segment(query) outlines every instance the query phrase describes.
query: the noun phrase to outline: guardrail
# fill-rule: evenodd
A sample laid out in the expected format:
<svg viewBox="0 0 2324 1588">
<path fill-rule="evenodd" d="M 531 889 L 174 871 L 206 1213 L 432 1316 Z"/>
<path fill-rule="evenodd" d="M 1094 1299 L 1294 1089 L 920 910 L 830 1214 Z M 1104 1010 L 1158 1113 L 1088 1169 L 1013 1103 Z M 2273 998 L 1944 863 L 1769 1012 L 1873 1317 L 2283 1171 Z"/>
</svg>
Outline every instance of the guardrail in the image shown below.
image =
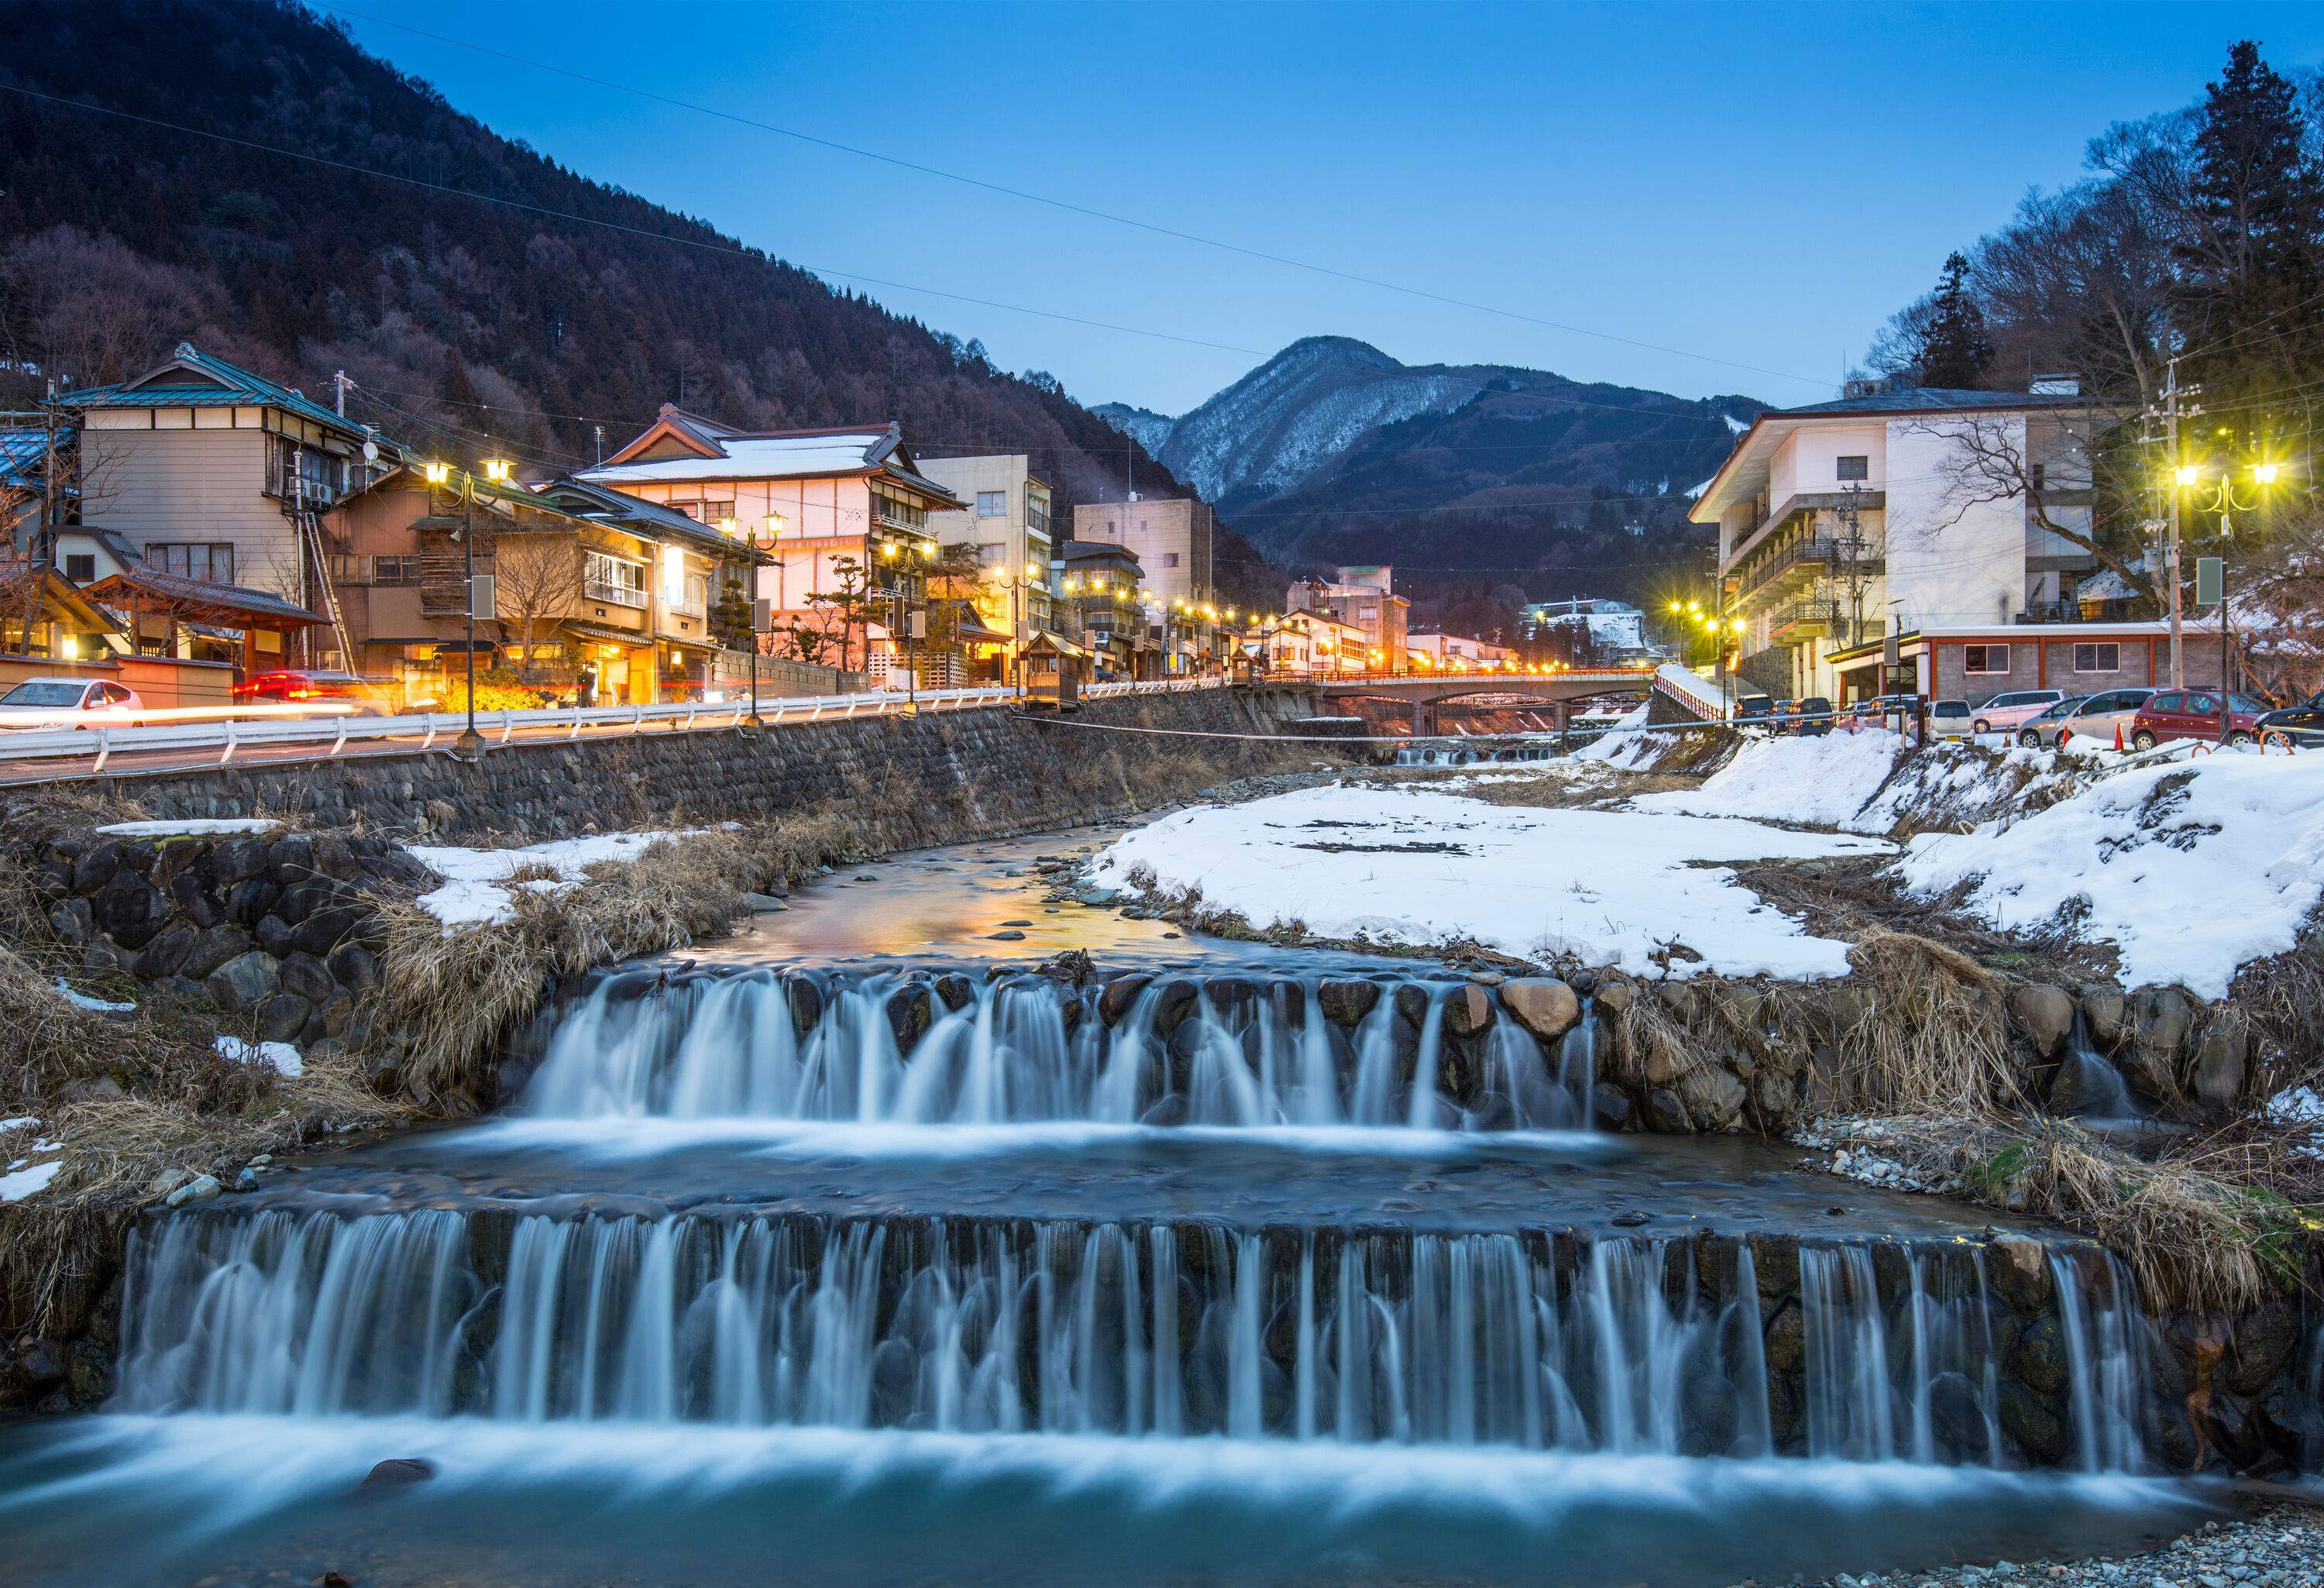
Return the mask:
<svg viewBox="0 0 2324 1588">
<path fill-rule="evenodd" d="M 464 711 L 388 716 L 327 716 L 179 721 L 140 726 L 109 725 L 0 731 L 0 766 L 49 761 L 87 762 L 49 773 L 57 779 L 98 775 L 114 756 L 159 751 L 185 752 L 182 760 L 142 771 L 183 770 L 198 765 L 227 765 L 245 749 L 308 746 L 318 761 L 405 740 L 415 753 L 429 752 L 465 731 L 469 719 Z M 731 730 L 742 726 L 752 716 L 748 694 L 733 701 L 478 712 L 475 725 L 489 743 L 506 743 L 521 733 L 532 741 L 560 736 L 568 741 L 652 731 Z M 1021 698 L 1016 687 L 988 687 L 916 691 L 880 690 L 841 696 L 760 697 L 757 715 L 762 725 L 779 726 L 908 713 L 1005 707 Z M 1226 686 L 1223 677 L 1102 684 L 1084 687 L 1083 695 L 1098 698 L 1184 692 Z"/>
</svg>

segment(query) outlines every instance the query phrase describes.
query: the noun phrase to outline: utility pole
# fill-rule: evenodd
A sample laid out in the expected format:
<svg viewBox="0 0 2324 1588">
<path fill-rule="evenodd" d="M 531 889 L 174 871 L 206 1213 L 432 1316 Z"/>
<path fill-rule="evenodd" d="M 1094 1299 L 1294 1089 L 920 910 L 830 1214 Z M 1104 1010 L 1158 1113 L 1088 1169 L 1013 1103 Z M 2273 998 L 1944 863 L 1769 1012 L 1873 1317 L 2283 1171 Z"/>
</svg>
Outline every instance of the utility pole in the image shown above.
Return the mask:
<svg viewBox="0 0 2324 1588">
<path fill-rule="evenodd" d="M 2183 388 L 2179 385 L 2176 372 L 2178 358 L 2174 354 L 2167 365 L 2164 393 L 2165 443 L 2168 459 L 2163 475 L 2168 494 L 2166 576 L 2169 581 L 2170 642 L 2170 678 L 2172 689 L 2184 688 L 2182 633 L 2182 597 L 2181 585 L 2181 495 L 2179 429 L 2181 418 L 2200 414 L 2200 407 L 2181 408 L 2181 398 L 2200 391 L 2200 386 Z"/>
<path fill-rule="evenodd" d="M 352 383 L 342 368 L 333 374 L 335 411 L 343 418 L 346 412 L 346 400 L 347 389 Z"/>
</svg>

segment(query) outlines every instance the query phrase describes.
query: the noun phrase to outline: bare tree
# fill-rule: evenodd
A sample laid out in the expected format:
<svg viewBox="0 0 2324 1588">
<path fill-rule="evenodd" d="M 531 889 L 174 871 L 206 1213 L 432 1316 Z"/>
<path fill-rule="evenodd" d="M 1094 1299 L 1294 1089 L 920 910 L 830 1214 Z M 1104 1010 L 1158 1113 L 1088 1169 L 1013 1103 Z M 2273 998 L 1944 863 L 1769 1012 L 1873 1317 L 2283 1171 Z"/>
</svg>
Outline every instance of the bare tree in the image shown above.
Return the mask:
<svg viewBox="0 0 2324 1588">
<path fill-rule="evenodd" d="M 529 684 L 535 677 L 534 646 L 538 636 L 577 610 L 583 586 L 581 548 L 573 537 L 553 532 L 525 533 L 503 529 L 495 539 L 493 559 L 496 605 L 505 627 L 513 624 L 521 651 L 521 680 Z"/>
</svg>

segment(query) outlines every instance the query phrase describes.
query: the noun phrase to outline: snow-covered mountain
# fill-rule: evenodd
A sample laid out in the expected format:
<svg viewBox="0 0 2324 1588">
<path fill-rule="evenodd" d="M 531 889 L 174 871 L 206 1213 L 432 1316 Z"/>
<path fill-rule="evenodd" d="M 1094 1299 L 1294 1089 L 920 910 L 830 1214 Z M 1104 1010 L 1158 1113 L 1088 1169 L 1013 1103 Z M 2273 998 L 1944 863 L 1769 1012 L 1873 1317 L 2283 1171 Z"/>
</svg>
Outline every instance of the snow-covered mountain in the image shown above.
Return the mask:
<svg viewBox="0 0 2324 1588">
<path fill-rule="evenodd" d="M 1457 539 L 1463 515 L 1443 510 L 1470 503 L 1492 522 L 1496 556 L 1509 557 L 1508 537 L 1530 521 L 1545 532 L 1614 514 L 1617 522 L 1675 521 L 1684 513 L 1685 485 L 1711 472 L 1763 404 L 1740 395 L 1693 401 L 1635 388 L 1579 383 L 1549 373 L 1503 365 L 1406 365 L 1368 344 L 1343 337 L 1304 337 L 1189 412 L 1173 419 L 1117 403 L 1093 409 L 1213 502 L 1221 514 L 1276 556 L 1346 555 L 1360 540 L 1378 557 L 1411 559 L 1416 547 Z"/>
</svg>

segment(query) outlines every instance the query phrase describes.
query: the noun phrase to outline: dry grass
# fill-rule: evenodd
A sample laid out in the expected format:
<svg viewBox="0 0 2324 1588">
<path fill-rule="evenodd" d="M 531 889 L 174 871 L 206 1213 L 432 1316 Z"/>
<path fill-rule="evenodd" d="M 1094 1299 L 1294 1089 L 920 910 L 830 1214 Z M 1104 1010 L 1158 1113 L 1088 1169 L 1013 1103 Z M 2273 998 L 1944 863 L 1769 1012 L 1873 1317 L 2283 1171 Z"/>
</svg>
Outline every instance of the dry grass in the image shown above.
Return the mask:
<svg viewBox="0 0 2324 1588">
<path fill-rule="evenodd" d="M 2001 979 L 1957 950 L 1915 935 L 1890 931 L 1868 934 L 1850 946 L 1850 987 L 1867 994 L 1860 1017 L 1838 1033 L 1842 1096 L 1850 1111 L 1957 1115 L 2025 1105 L 2011 1056 Z"/>
<path fill-rule="evenodd" d="M 808 876 L 822 865 L 866 853 L 862 828 L 846 818 L 829 814 L 681 836 L 651 845 L 633 861 L 592 866 L 587 882 L 561 891 L 517 890 L 507 919 L 447 933 L 436 918 L 408 903 L 390 903 L 383 910 L 388 932 L 378 1024 L 412 1035 L 402 1076 L 407 1088 L 428 1107 L 456 1113 L 474 1113 L 491 1100 L 490 1070 L 510 1034 L 540 1007 L 558 979 L 620 959 L 677 949 L 727 931 L 744 910 L 742 893 Z"/>
</svg>

